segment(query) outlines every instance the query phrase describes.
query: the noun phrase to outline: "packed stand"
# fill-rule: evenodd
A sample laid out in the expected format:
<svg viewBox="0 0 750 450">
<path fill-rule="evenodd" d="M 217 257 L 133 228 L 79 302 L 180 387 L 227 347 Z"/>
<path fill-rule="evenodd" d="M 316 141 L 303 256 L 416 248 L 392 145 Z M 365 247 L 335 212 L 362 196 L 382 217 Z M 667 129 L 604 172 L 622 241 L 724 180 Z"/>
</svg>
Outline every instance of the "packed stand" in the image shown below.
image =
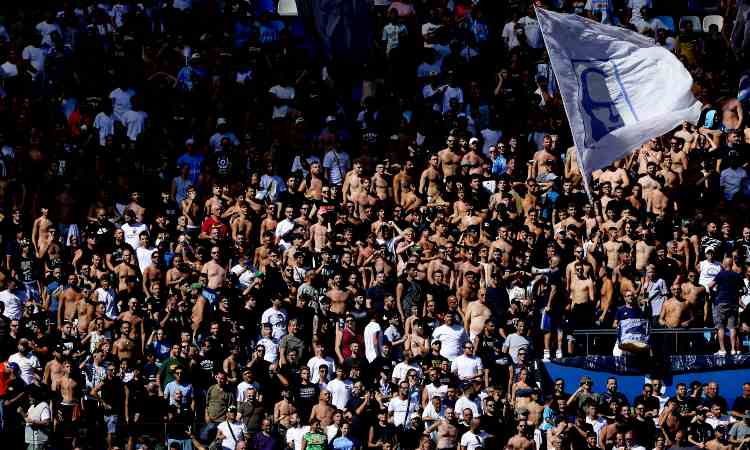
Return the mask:
<svg viewBox="0 0 750 450">
<path fill-rule="evenodd" d="M 277 16 L 274 2 L 175 0 L 171 1 L 3 2 L 0 6 L 0 234 L 3 250 L 0 300 L 0 429 L 4 448 L 341 450 L 354 449 L 624 449 L 739 448 L 750 439 L 750 383 L 730 406 L 715 382 L 678 385 L 672 398 L 654 377 L 633 400 L 618 392 L 615 378 L 602 388 L 585 379 L 570 393 L 562 380 L 545 385 L 540 362 L 589 353 L 623 354 L 616 328 L 623 320 L 646 319 L 653 330 L 650 365 L 657 367 L 671 354 L 715 353 L 726 357 L 747 352 L 750 332 L 750 250 L 747 104 L 750 76 L 743 75 L 748 47 L 748 1 L 560 0 L 548 6 L 647 34 L 679 56 L 696 80 L 695 94 L 707 107 L 699 125 L 685 124 L 594 175 L 592 202 L 584 192 L 570 133 L 533 9 L 528 1 L 372 1 L 365 17 L 323 24 L 367 37 L 368 46 L 341 49 L 337 38 L 322 45 L 311 21 Z"/>
</svg>

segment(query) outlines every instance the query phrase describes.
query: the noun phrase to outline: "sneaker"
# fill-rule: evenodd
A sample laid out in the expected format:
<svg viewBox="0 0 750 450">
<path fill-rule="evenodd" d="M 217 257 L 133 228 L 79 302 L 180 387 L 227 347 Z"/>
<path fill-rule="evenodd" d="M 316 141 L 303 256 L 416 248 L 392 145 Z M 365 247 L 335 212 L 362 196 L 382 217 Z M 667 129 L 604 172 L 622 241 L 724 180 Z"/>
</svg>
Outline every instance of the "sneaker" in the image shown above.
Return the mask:
<svg viewBox="0 0 750 450">
<path fill-rule="evenodd" d="M 550 351 L 548 350 L 544 350 L 543 357 L 543 361 L 547 362 L 550 361 Z"/>
<path fill-rule="evenodd" d="M 741 352 L 738 350 L 732 350 L 731 353 L 731 355 L 739 355 Z"/>
<path fill-rule="evenodd" d="M 556 352 L 556 359 L 561 359 L 563 358 L 563 354 L 562 350 L 559 350 L 559 348 Z"/>
<path fill-rule="evenodd" d="M 720 350 L 716 352 L 715 351 L 714 355 L 719 356 L 725 356 L 727 354 L 726 351 Z"/>
</svg>

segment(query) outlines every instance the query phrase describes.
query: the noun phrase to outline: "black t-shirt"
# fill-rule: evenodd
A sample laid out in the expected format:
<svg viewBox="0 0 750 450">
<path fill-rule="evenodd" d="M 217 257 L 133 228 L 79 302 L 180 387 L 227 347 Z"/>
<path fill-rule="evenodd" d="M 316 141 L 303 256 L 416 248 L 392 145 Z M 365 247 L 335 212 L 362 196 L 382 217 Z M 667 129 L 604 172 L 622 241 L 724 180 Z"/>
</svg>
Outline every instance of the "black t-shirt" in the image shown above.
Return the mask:
<svg viewBox="0 0 750 450">
<path fill-rule="evenodd" d="M 304 384 L 298 383 L 295 388 L 295 401 L 301 412 L 301 417 L 308 417 L 314 404 L 318 402 L 318 396 L 320 392 L 318 385 L 313 383 Z"/>
<path fill-rule="evenodd" d="M 704 422 L 702 423 L 694 422 L 689 425 L 688 429 L 688 433 L 692 440 L 696 442 L 704 443 L 714 438 L 714 431 L 712 427 L 708 424 Z"/>
<path fill-rule="evenodd" d="M 750 398 L 746 398 L 739 395 L 733 402 L 732 411 L 737 412 L 744 414 L 746 410 L 750 410 Z"/>
<path fill-rule="evenodd" d="M 436 355 L 431 352 L 424 357 L 424 361 L 428 368 L 435 368 L 440 369 L 441 365 L 442 365 L 443 361 L 448 361 L 448 359 L 439 354 Z"/>
<path fill-rule="evenodd" d="M 676 414 L 681 417 L 682 422 L 685 424 L 691 420 L 691 417 L 684 416 L 694 411 L 698 405 L 698 401 L 692 397 L 687 397 L 681 400 L 675 396 L 670 399 L 675 402 L 677 406 L 675 410 Z"/>
</svg>

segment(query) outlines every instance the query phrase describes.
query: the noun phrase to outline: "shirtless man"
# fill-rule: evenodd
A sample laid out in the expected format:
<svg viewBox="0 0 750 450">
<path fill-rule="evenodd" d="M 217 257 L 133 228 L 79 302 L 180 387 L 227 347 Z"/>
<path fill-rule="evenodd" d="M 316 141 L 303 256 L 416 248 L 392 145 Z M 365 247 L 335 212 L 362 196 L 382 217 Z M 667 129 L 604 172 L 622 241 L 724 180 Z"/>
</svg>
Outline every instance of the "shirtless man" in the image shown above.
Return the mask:
<svg viewBox="0 0 750 450">
<path fill-rule="evenodd" d="M 698 283 L 698 274 L 696 270 L 690 269 L 687 275 L 687 281 L 681 284 L 681 293 L 682 297 L 689 306 L 693 314 L 697 326 L 702 326 L 708 322 L 709 314 L 709 303 L 707 297 L 707 292 L 705 288 Z"/>
<path fill-rule="evenodd" d="M 516 426 L 517 433 L 508 440 L 506 447 L 512 450 L 534 450 L 536 447 L 534 441 L 528 437 L 529 433 L 529 426 L 527 422 L 522 419 Z"/>
<path fill-rule="evenodd" d="M 342 193 L 344 201 L 353 201 L 354 196 L 360 191 L 362 179 L 363 179 L 363 166 L 361 160 L 355 160 L 352 164 L 352 169 L 345 175 L 342 187 Z"/>
<path fill-rule="evenodd" d="M 668 154 L 664 157 L 661 168 L 657 173 L 658 177 L 664 180 L 664 186 L 669 189 L 677 189 L 682 182 L 682 177 L 681 173 L 675 172 L 672 168 L 672 162 L 671 155 Z"/>
<path fill-rule="evenodd" d="M 204 216 L 209 216 L 212 212 L 215 207 L 224 208 L 224 203 L 222 197 L 222 186 L 218 183 L 213 185 L 212 190 L 212 196 L 205 201 L 203 208 L 204 212 Z"/>
<path fill-rule="evenodd" d="M 445 149 L 439 151 L 438 154 L 441 164 L 442 173 L 445 178 L 454 176 L 454 175 L 458 174 L 460 166 L 459 166 L 462 156 L 458 151 L 459 149 L 459 141 L 455 134 L 453 129 L 446 142 L 447 146 Z"/>
<path fill-rule="evenodd" d="M 126 321 L 121 324 L 121 330 L 120 337 L 112 344 L 112 354 L 120 361 L 127 360 L 131 362 L 134 361 L 137 354 L 137 346 L 135 341 L 131 337 L 131 323 Z"/>
<path fill-rule="evenodd" d="M 482 333 L 486 322 L 491 318 L 492 314 L 490 310 L 486 305 L 486 289 L 479 289 L 476 300 L 468 304 L 464 317 L 464 328 L 469 330 L 471 340 L 473 341 L 475 337 Z"/>
<path fill-rule="evenodd" d="M 618 253 L 621 247 L 622 247 L 622 243 L 617 240 L 618 235 L 616 227 L 609 227 L 607 237 L 608 235 L 608 240 L 603 245 L 604 255 L 606 259 L 606 266 L 611 269 L 613 269 L 617 266 L 618 258 Z"/>
<path fill-rule="evenodd" d="M 578 186 L 582 181 L 582 177 L 577 162 L 577 152 L 575 146 L 571 146 L 567 150 L 565 161 L 564 173 L 564 177 L 566 180 L 570 180 L 573 186 Z"/>
<path fill-rule="evenodd" d="M 142 317 L 138 313 L 138 301 L 135 297 L 128 300 L 128 309 L 120 314 L 118 317 L 118 321 L 125 322 L 129 324 L 127 328 L 128 332 L 128 337 L 133 341 L 139 341 L 142 352 L 145 348 L 145 343 L 144 322 Z M 121 331 L 125 328 L 121 327 Z"/>
<path fill-rule="evenodd" d="M 172 262 L 173 267 L 167 270 L 165 278 L 165 283 L 167 288 L 170 289 L 178 286 L 187 280 L 191 273 L 188 267 L 184 262 L 183 255 L 179 253 L 175 253 Z"/>
<path fill-rule="evenodd" d="M 275 232 L 278 224 L 276 217 L 276 204 L 269 204 L 266 208 L 266 213 L 260 225 L 259 230 L 261 237 L 265 232 L 270 231 Z"/>
<path fill-rule="evenodd" d="M 659 324 L 667 328 L 685 328 L 689 327 L 693 320 L 693 314 L 691 309 L 687 303 L 683 300 L 681 292 L 681 287 L 676 281 L 671 287 L 671 292 L 672 296 L 664 302 L 659 319 Z"/>
<path fill-rule="evenodd" d="M 637 240 L 635 244 L 635 269 L 640 273 L 645 273 L 646 266 L 649 264 L 655 252 L 656 246 L 649 228 L 642 227 L 640 230 L 641 239 Z"/>
<path fill-rule="evenodd" d="M 575 266 L 582 263 L 584 270 L 584 277 L 589 278 L 593 272 L 593 269 L 591 265 L 586 259 L 584 250 L 582 246 L 576 245 L 574 250 L 575 260 L 569 263 L 568 264 L 565 269 L 566 290 L 570 291 L 572 282 L 575 278 Z"/>
<path fill-rule="evenodd" d="M 584 266 L 581 262 L 575 265 L 575 277 L 570 283 L 570 288 L 569 292 L 570 304 L 569 316 L 573 324 L 573 329 L 586 329 L 591 328 L 594 315 L 595 304 L 594 287 L 592 280 L 584 275 Z M 568 340 L 568 352 L 572 354 L 574 350 L 574 341 Z"/>
<path fill-rule="evenodd" d="M 240 201 L 237 205 L 239 213 L 237 217 L 231 222 L 231 231 L 232 239 L 236 241 L 239 235 L 245 238 L 246 242 L 249 241 L 251 236 L 253 227 L 252 222 L 249 217 L 249 205 L 244 201 Z"/>
<path fill-rule="evenodd" d="M 261 238 L 261 246 L 255 249 L 253 260 L 253 264 L 256 268 L 260 267 L 264 267 L 268 264 L 269 260 L 269 254 L 271 251 L 276 249 L 274 235 L 273 231 L 267 231 Z"/>
<path fill-rule="evenodd" d="M 459 438 L 458 433 L 457 421 L 454 410 L 451 408 L 445 408 L 445 418 L 437 422 L 433 426 L 437 431 L 437 450 L 446 450 L 455 449 Z M 431 432 L 433 430 L 429 429 L 427 430 Z"/>
<path fill-rule="evenodd" d="M 310 171 L 307 177 L 303 179 L 298 188 L 298 192 L 303 193 L 306 198 L 314 200 L 321 200 L 322 196 L 322 189 L 325 183 L 320 162 L 313 162 L 310 166 Z"/>
<path fill-rule="evenodd" d="M 661 180 L 659 180 L 657 172 L 658 166 L 656 162 L 649 162 L 647 165 L 647 170 L 645 174 L 638 179 L 638 184 L 641 185 L 644 198 L 648 198 L 650 191 L 661 187 Z"/>
<path fill-rule="evenodd" d="M 549 135 L 545 135 L 543 139 L 543 144 L 542 148 L 535 152 L 532 159 L 533 163 L 529 168 L 529 178 L 537 179 L 553 172 L 559 160 L 559 156 L 553 153 L 553 146 L 552 137 Z"/>
<path fill-rule="evenodd" d="M 49 240 L 49 233 L 53 226 L 53 222 L 48 218 L 49 208 L 43 206 L 40 210 L 41 214 L 34 222 L 32 228 L 32 242 L 36 251 L 43 247 L 46 247 Z"/>
<path fill-rule="evenodd" d="M 133 279 L 137 279 L 140 275 L 140 271 L 133 252 L 130 248 L 125 248 L 122 252 L 122 262 L 114 268 L 114 273 L 117 280 L 117 289 L 118 293 L 125 292 L 128 288 L 128 282 Z"/>
<path fill-rule="evenodd" d="M 70 274 L 68 277 L 68 286 L 60 295 L 58 312 L 57 313 L 57 323 L 58 329 L 62 329 L 63 322 L 67 322 L 74 323 L 77 316 L 78 308 L 78 304 L 83 298 L 83 294 L 78 284 L 79 280 L 77 274 Z"/>
<path fill-rule="evenodd" d="M 61 346 L 55 346 L 52 350 L 53 358 L 45 366 L 43 377 L 43 383 L 49 387 L 52 391 L 56 390 L 60 379 L 64 373 L 63 358 Z"/>
<path fill-rule="evenodd" d="M 480 286 L 477 280 L 476 273 L 472 271 L 464 273 L 463 284 L 456 291 L 456 296 L 459 301 L 462 313 L 465 313 L 470 303 L 475 301 L 478 290 Z"/>
<path fill-rule="evenodd" d="M 333 416 L 336 409 L 330 404 L 331 395 L 329 391 L 325 390 L 322 390 L 319 395 L 319 402 L 313 406 L 310 415 L 310 422 L 314 419 L 319 420 L 321 427 L 325 428 L 333 422 Z"/>
<path fill-rule="evenodd" d="M 414 172 L 414 162 L 408 158 L 404 163 L 399 173 L 394 176 L 392 184 L 393 186 L 393 199 L 396 204 L 401 204 L 401 194 L 402 186 L 409 183 L 413 183 L 416 179 Z"/>
<path fill-rule="evenodd" d="M 627 173 L 624 169 L 616 167 L 614 164 L 611 164 L 604 169 L 599 175 L 599 182 L 609 182 L 611 185 L 613 190 L 619 187 L 626 188 L 630 185 L 630 181 L 628 177 Z"/>
<path fill-rule="evenodd" d="M 76 318 L 78 326 L 79 336 L 85 336 L 88 332 L 89 325 L 94 318 L 97 304 L 93 298 L 93 288 L 89 285 L 84 285 L 81 290 L 82 294 L 81 300 L 77 304 Z"/>
<path fill-rule="evenodd" d="M 401 187 L 401 200 L 400 205 L 403 209 L 403 210 L 408 212 L 413 210 L 417 208 L 423 204 L 422 200 L 416 194 L 414 191 L 414 187 L 413 183 L 410 183 Z"/>
<path fill-rule="evenodd" d="M 378 163 L 375 169 L 375 173 L 371 179 L 371 189 L 373 194 L 381 201 L 385 201 L 392 197 L 393 194 L 390 187 L 390 184 L 385 172 L 385 167 L 383 163 Z"/>
<path fill-rule="evenodd" d="M 450 286 L 452 286 L 453 280 L 453 263 L 447 258 L 446 249 L 443 245 L 437 248 L 437 256 L 427 264 L 427 281 L 431 284 L 435 284 L 434 275 L 436 271 L 441 272 L 446 283 Z"/>
<path fill-rule="evenodd" d="M 212 290 L 217 290 L 223 286 L 226 278 L 227 271 L 221 263 L 221 249 L 217 246 L 213 246 L 211 249 L 211 259 L 209 262 L 205 263 L 201 272 L 208 276 L 208 283 L 207 287 Z"/>
<path fill-rule="evenodd" d="M 649 192 L 649 193 L 646 197 L 646 211 L 652 213 L 658 217 L 662 216 L 667 213 L 670 207 L 670 203 L 667 188 L 662 189 L 661 186 L 657 186 Z"/>
<path fill-rule="evenodd" d="M 429 202 L 434 195 L 439 192 L 443 179 L 443 175 L 440 169 L 440 160 L 437 154 L 432 154 L 429 159 L 427 168 L 421 173 L 419 184 L 419 193 L 426 196 Z"/>
<path fill-rule="evenodd" d="M 61 400 L 56 406 L 57 413 L 55 418 L 56 426 L 56 430 L 60 432 L 64 439 L 73 439 L 72 448 L 75 448 L 75 442 L 77 439 L 77 431 L 74 424 L 79 420 L 80 410 L 80 393 L 79 384 L 75 379 L 71 377 L 73 365 L 70 360 L 65 360 L 62 364 L 62 372 L 52 390 L 58 393 Z"/>
<path fill-rule="evenodd" d="M 371 179 L 364 177 L 360 179 L 358 191 L 353 191 L 351 200 L 354 204 L 359 218 L 366 218 L 366 209 L 368 206 L 373 207 L 377 202 L 377 198 L 371 195 Z"/>
<path fill-rule="evenodd" d="M 346 312 L 350 295 L 349 291 L 341 289 L 343 281 L 343 275 L 340 273 L 336 273 L 331 281 L 332 287 L 326 294 L 326 296 L 330 302 L 330 313 L 341 316 Z"/>
</svg>

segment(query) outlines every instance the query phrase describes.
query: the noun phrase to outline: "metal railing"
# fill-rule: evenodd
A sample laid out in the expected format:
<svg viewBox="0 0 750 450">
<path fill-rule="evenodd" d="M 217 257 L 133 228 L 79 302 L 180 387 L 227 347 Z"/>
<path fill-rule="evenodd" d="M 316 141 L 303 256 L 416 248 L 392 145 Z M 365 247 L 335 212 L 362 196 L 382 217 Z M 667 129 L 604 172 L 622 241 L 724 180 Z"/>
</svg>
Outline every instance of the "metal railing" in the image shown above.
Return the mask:
<svg viewBox="0 0 750 450">
<path fill-rule="evenodd" d="M 704 347 L 710 342 L 704 337 L 708 332 L 712 337 L 716 329 L 712 328 L 652 328 L 650 332 L 651 339 L 653 347 L 654 341 L 661 341 L 661 348 L 666 350 L 668 345 L 674 350 L 674 354 L 686 353 L 697 354 L 704 354 L 710 351 Z M 609 350 L 608 354 L 611 354 L 615 342 L 617 338 L 617 329 L 585 329 L 572 331 L 572 335 L 575 336 L 577 341 L 582 337 L 585 337 L 586 341 L 585 347 L 586 351 L 586 355 L 591 355 L 592 348 L 599 349 L 605 345 L 609 345 Z M 687 338 L 684 336 L 692 336 Z"/>
</svg>

